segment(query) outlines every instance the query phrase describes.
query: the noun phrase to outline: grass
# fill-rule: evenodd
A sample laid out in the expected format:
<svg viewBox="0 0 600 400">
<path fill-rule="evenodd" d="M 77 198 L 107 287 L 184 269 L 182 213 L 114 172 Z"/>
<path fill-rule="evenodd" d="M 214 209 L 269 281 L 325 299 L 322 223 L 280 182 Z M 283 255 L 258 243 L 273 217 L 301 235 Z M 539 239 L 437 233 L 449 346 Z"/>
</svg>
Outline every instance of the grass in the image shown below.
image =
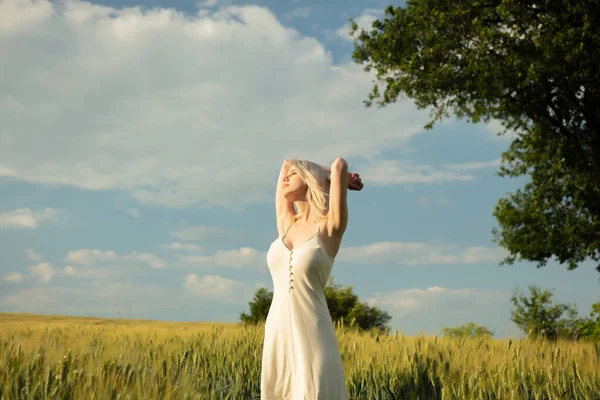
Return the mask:
<svg viewBox="0 0 600 400">
<path fill-rule="evenodd" d="M 67 317 L 0 313 L 0 399 L 260 399 L 260 365 L 262 354 L 263 326 L 247 327 L 233 323 L 201 323 Z M 600 347 L 598 343 L 504 341 L 500 340 L 465 340 L 418 336 L 362 334 L 337 326 L 338 339 L 346 374 L 349 399 L 600 399 Z"/>
</svg>

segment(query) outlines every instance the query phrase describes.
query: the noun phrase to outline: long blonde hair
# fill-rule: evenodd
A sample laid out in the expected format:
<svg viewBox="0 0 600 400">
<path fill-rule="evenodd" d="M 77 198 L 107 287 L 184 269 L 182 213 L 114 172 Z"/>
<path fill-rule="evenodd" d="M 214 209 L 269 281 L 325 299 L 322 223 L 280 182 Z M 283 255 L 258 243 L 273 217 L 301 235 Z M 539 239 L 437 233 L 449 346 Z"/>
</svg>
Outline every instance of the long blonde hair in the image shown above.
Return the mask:
<svg viewBox="0 0 600 400">
<path fill-rule="evenodd" d="M 303 179 L 307 185 L 307 192 L 306 196 L 310 209 L 310 216 L 314 221 L 319 222 L 325 219 L 329 210 L 329 195 L 330 183 L 327 172 L 317 164 L 306 160 L 301 160 L 293 159 L 293 165 L 299 174 Z"/>
</svg>

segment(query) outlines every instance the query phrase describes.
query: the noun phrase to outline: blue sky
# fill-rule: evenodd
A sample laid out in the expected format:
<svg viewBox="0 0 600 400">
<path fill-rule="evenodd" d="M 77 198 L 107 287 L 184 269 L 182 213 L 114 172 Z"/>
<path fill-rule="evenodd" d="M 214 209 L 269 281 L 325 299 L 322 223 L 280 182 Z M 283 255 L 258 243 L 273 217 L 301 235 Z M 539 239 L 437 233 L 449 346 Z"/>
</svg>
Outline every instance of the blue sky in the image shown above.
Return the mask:
<svg viewBox="0 0 600 400">
<path fill-rule="evenodd" d="M 538 270 L 532 262 L 499 267 L 505 252 L 492 242 L 493 208 L 497 200 L 524 183 L 496 176 L 500 156 L 511 136 L 497 137 L 498 122 L 471 124 L 451 118 L 425 132 L 428 115 L 407 99 L 383 109 L 365 108 L 362 103 L 369 93 L 372 77 L 351 61 L 352 42 L 347 33 L 349 17 L 366 27 L 390 2 L 372 1 L 140 2 L 102 1 L 94 3 L 4 0 L 0 8 L 0 82 L 0 311 L 174 320 L 236 321 L 258 287 L 274 288 L 266 264 L 266 252 L 277 235 L 273 205 L 276 180 L 283 159 L 295 157 L 329 165 L 339 155 L 363 178 L 364 190 L 349 193 L 350 222 L 332 272 L 335 282 L 352 286 L 361 299 L 390 312 L 392 328 L 408 334 L 439 333 L 442 328 L 472 321 L 488 326 L 498 337 L 521 336 L 509 319 L 511 290 L 533 284 L 553 290 L 557 301 L 575 304 L 582 315 L 588 315 L 592 303 L 598 300 L 599 280 L 590 261 L 571 272 L 556 262 Z"/>
</svg>

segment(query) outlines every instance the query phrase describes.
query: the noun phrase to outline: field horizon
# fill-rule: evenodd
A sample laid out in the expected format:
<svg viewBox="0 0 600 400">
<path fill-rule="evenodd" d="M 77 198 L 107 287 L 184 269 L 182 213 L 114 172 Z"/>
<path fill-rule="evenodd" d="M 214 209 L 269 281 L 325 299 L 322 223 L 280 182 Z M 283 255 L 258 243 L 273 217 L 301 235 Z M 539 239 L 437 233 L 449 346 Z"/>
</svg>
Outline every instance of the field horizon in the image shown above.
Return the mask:
<svg viewBox="0 0 600 400">
<path fill-rule="evenodd" d="M 200 325 L 213 324 L 227 326 L 233 326 L 241 324 L 241 322 L 197 321 L 178 321 L 151 319 L 116 317 L 78 316 L 55 314 L 23 313 L 24 312 L 0 312 L 0 323 L 4 320 L 20 320 L 33 322 L 36 320 L 58 321 L 73 320 L 79 322 L 96 322 L 101 321 L 108 322 L 112 322 L 116 324 L 136 323 L 169 324 L 178 325 L 193 324 Z"/>
<path fill-rule="evenodd" d="M 190 322 L 16 313 L 0 313 L 0 399 L 88 398 L 93 399 L 125 398 L 158 399 L 259 399 L 264 325 L 248 326 L 241 323 L 204 321 Z M 587 400 L 600 399 L 600 343 L 534 341 L 486 338 L 474 339 L 456 339 L 433 336 L 379 335 L 375 332 L 359 332 L 336 324 L 336 333 L 344 367 L 349 399 L 550 399 L 554 398 Z"/>
</svg>

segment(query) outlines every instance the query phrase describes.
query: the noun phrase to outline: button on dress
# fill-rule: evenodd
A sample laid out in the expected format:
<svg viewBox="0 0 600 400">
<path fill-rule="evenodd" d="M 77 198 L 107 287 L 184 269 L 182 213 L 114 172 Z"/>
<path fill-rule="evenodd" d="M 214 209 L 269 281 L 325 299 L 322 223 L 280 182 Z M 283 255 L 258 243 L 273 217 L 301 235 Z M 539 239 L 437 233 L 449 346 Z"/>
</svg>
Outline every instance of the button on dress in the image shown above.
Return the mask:
<svg viewBox="0 0 600 400">
<path fill-rule="evenodd" d="M 326 254 L 319 237 L 319 225 L 314 235 L 291 250 L 282 242 L 291 226 L 272 243 L 267 254 L 267 263 L 274 285 L 273 298 L 266 321 L 263 347 L 261 377 L 261 400 L 348 400 L 343 366 L 334 327 L 325 298 L 324 289 L 327 283 L 335 260 Z"/>
</svg>

